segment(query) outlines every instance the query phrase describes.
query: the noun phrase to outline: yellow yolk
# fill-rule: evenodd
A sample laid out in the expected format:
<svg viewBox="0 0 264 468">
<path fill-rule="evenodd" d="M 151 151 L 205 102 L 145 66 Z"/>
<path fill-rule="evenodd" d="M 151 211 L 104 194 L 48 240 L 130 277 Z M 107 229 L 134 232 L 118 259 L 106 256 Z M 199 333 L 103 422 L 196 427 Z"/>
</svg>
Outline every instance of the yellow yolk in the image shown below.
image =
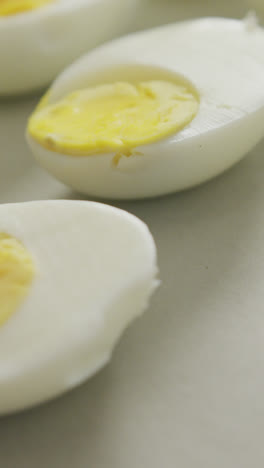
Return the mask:
<svg viewBox="0 0 264 468">
<path fill-rule="evenodd" d="M 54 104 L 45 104 L 38 107 L 29 120 L 28 131 L 30 135 L 44 147 L 52 151 L 64 154 L 80 156 L 114 151 L 125 152 L 140 145 L 151 143 L 175 133 L 190 123 L 197 113 L 199 106 L 199 99 L 196 92 L 184 82 L 160 81 L 156 80 L 134 84 L 126 82 L 107 84 L 76 91 Z"/>
<path fill-rule="evenodd" d="M 41 7 L 47 4 L 54 2 L 56 0 L 0 0 L 0 16 L 8 16 L 17 14 L 33 10 Z"/>
<path fill-rule="evenodd" d="M 0 326 L 4 324 L 17 309 L 21 304 L 29 291 L 35 272 L 33 261 L 31 256 L 24 246 L 16 239 L 4 233 L 0 233 Z"/>
</svg>

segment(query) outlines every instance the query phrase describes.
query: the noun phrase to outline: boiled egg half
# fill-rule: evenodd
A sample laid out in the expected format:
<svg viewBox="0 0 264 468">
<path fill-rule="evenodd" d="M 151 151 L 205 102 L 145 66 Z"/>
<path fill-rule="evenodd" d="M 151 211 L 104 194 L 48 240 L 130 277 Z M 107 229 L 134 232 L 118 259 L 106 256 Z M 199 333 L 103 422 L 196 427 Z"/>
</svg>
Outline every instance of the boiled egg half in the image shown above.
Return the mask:
<svg viewBox="0 0 264 468">
<path fill-rule="evenodd" d="M 109 361 L 115 344 L 128 324 L 146 308 L 150 297 L 157 284 L 157 267 L 155 243 L 146 225 L 136 217 L 116 208 L 94 202 L 60 201 L 42 201 L 0 205 L 0 414 L 17 411 L 47 400 L 78 385 L 97 371 Z"/>
<path fill-rule="evenodd" d="M 264 135 L 264 31 L 258 25 L 254 17 L 251 15 L 244 20 L 209 18 L 188 21 L 134 34 L 111 42 L 82 57 L 59 76 L 30 118 L 27 133 L 29 144 L 38 162 L 59 180 L 85 194 L 108 198 L 140 198 L 161 195 L 194 186 L 215 176 L 227 169 L 249 152 Z"/>
<path fill-rule="evenodd" d="M 44 87 L 50 83 L 56 76 L 60 72 L 75 59 L 92 47 L 125 31 L 138 0 L 0 0 L 0 62 L 1 66 L 0 81 L 0 95 L 9 95 L 28 92 Z"/>
</svg>

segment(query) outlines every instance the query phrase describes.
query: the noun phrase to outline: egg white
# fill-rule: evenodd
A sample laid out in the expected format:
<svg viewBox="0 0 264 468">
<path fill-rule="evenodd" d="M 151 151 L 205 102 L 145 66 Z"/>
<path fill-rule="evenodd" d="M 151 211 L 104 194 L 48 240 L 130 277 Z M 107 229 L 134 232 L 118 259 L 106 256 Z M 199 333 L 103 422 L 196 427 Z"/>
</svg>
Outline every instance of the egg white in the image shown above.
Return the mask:
<svg viewBox="0 0 264 468">
<path fill-rule="evenodd" d="M 22 305 L 0 329 L 0 414 L 23 409 L 49 399 L 77 385 L 96 372 L 110 359 L 113 347 L 128 324 L 146 308 L 151 294 L 157 285 L 156 249 L 152 236 L 144 223 L 134 216 L 116 208 L 92 202 L 58 201 L 42 201 L 0 206 L 0 231 L 8 233 L 21 241 L 33 257 L 37 273 L 28 296 Z"/>
<path fill-rule="evenodd" d="M 71 157 L 46 150 L 28 135 L 28 141 L 38 162 L 58 179 L 81 192 L 99 197 L 112 198 L 138 198 L 156 196 L 187 188 L 201 183 L 217 175 L 230 167 L 247 154 L 264 135 L 264 63 L 263 59 L 264 41 L 264 30 L 249 20 L 233 20 L 221 18 L 206 18 L 166 26 L 128 36 L 111 42 L 84 56 L 63 72 L 51 87 L 47 103 L 55 102 L 74 90 L 97 84 L 123 80 L 133 81 L 153 79 L 169 79 L 173 76 L 180 75 L 186 78 L 197 89 L 200 96 L 200 109 L 195 119 L 181 131 L 156 143 L 143 145 L 136 150 L 142 154 L 129 157 L 122 157 L 117 167 L 112 166 L 113 153 L 82 157 Z"/>
<path fill-rule="evenodd" d="M 0 17 L 0 61 L 1 65 L 0 84 L 0 95 L 11 95 L 33 91 L 45 87 L 68 65 L 82 54 L 91 48 L 125 31 L 138 0 L 57 0 L 37 9 L 15 15 Z"/>
</svg>

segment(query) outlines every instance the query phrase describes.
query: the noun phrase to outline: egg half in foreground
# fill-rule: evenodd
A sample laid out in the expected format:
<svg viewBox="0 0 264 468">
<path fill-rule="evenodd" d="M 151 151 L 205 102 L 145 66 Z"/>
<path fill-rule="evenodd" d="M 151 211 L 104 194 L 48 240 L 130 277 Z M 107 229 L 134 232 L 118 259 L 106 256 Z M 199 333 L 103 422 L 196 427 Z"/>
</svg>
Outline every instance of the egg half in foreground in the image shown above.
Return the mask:
<svg viewBox="0 0 264 468">
<path fill-rule="evenodd" d="M 30 92 L 45 87 L 69 64 L 89 49 L 125 31 L 130 21 L 137 4 L 137 0 L 0 0 L 0 62 L 1 66 L 0 81 L 0 96 Z"/>
<path fill-rule="evenodd" d="M 151 295 L 157 284 L 157 267 L 155 243 L 146 225 L 136 217 L 116 208 L 92 202 L 58 201 L 42 201 L 0 206 L 0 414 L 17 411 L 47 400 L 78 385 L 97 371 L 110 359 L 113 348 L 126 326 L 147 307 Z"/>
<path fill-rule="evenodd" d="M 80 192 L 98 197 L 113 198 L 140 198 L 161 195 L 193 186 L 212 178 L 227 169 L 249 152 L 264 135 L 264 63 L 263 59 L 264 41 L 264 31 L 249 17 L 242 21 L 219 18 L 206 18 L 161 27 L 116 40 L 91 52 L 72 65 L 60 75 L 29 120 L 27 135 L 30 146 L 38 162 L 58 179 Z"/>
</svg>

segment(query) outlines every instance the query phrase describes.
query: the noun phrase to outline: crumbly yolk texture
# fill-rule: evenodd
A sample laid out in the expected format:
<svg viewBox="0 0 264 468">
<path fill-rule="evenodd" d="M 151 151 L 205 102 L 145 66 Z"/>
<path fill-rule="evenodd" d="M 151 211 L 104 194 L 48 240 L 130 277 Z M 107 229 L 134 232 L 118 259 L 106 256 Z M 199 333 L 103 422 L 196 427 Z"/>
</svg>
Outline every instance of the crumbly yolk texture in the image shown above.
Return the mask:
<svg viewBox="0 0 264 468">
<path fill-rule="evenodd" d="M 127 82 L 119 82 L 112 84 L 106 84 L 76 91 L 53 104 L 45 104 L 38 107 L 29 120 L 28 131 L 32 138 L 48 150 L 74 156 L 84 156 L 115 151 L 127 151 L 138 146 L 154 142 L 177 132 L 184 128 L 197 114 L 199 107 L 199 98 L 196 92 L 184 82 L 177 82 L 154 80 L 135 84 Z"/>
<path fill-rule="evenodd" d="M 33 260 L 30 254 L 24 246 L 19 241 L 5 233 L 0 233 L 0 326 L 4 324 L 22 303 L 28 293 L 35 274 L 35 270 Z"/>
<path fill-rule="evenodd" d="M 47 4 L 53 3 L 56 0 L 0 0 L 0 16 L 9 16 L 37 9 Z"/>
</svg>

